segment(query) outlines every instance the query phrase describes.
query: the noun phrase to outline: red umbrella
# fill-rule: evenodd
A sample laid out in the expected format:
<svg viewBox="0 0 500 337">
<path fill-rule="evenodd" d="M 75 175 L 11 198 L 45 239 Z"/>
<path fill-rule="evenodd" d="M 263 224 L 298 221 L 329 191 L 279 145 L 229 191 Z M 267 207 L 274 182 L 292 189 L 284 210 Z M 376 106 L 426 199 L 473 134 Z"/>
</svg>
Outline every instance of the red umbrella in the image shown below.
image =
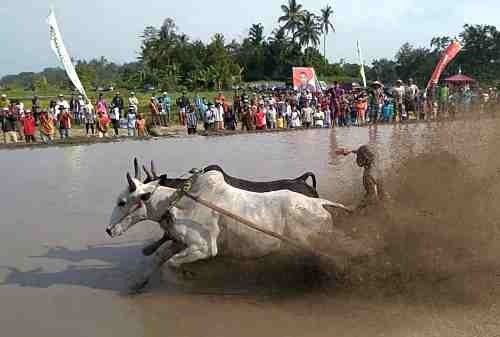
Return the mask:
<svg viewBox="0 0 500 337">
<path fill-rule="evenodd" d="M 458 74 L 445 79 L 446 83 L 447 82 L 459 84 L 460 83 L 472 83 L 476 81 L 474 79 L 462 74 Z"/>
</svg>

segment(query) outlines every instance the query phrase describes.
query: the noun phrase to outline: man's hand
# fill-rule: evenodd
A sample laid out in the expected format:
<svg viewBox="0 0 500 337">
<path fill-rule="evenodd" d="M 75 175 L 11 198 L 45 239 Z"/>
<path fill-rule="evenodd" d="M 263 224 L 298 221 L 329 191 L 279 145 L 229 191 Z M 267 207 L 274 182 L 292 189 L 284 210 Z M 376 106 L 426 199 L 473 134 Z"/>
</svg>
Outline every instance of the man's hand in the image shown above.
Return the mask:
<svg viewBox="0 0 500 337">
<path fill-rule="evenodd" d="M 339 149 L 338 149 L 334 152 L 338 155 L 342 155 L 346 156 L 352 153 L 354 153 L 354 151 L 346 149 L 341 148 Z"/>
</svg>

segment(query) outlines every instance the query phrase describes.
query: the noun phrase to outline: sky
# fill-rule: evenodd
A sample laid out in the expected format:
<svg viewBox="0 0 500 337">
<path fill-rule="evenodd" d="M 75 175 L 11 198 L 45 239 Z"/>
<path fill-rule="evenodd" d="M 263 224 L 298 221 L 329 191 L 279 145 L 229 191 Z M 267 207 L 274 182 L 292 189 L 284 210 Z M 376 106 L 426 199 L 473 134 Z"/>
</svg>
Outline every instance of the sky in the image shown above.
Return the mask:
<svg viewBox="0 0 500 337">
<path fill-rule="evenodd" d="M 241 39 L 247 35 L 249 27 L 255 23 L 263 23 L 267 35 L 277 26 L 277 20 L 281 13 L 280 5 L 285 4 L 284 0 L 254 0 L 250 1 L 216 0 L 209 1 L 199 0 L 145 0 L 139 1 L 119 0 L 0 0 L 0 77 L 25 71 L 40 71 L 47 67 L 58 66 L 57 61 L 49 45 L 48 28 L 45 21 L 51 4 L 55 9 L 64 41 L 72 57 L 78 59 L 89 59 L 104 56 L 111 61 L 119 63 L 134 61 L 137 57 L 140 46 L 140 35 L 146 26 L 160 27 L 166 16 L 174 19 L 180 31 L 195 39 L 206 41 L 215 33 L 224 33 L 226 40 Z M 307 10 L 317 12 L 328 4 L 333 7 L 336 32 L 329 35 L 327 41 L 327 57 L 332 62 L 337 62 L 342 58 L 349 62 L 356 62 L 356 39 L 360 41 L 366 63 L 381 57 L 393 58 L 402 43 L 409 42 L 415 46 L 428 46 L 432 36 L 457 36 L 465 23 L 499 25 L 500 1 L 494 0 L 353 0 L 347 1 L 299 0 Z"/>
</svg>

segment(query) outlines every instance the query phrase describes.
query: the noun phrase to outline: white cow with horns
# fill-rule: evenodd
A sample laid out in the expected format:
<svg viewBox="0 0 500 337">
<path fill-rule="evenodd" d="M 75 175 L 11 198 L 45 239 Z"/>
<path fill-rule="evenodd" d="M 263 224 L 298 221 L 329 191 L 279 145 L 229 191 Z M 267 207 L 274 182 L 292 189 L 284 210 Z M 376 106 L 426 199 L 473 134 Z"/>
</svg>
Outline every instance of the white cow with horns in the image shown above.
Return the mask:
<svg viewBox="0 0 500 337">
<path fill-rule="evenodd" d="M 159 270 L 164 263 L 177 270 L 186 264 L 219 256 L 226 256 L 240 258 L 256 258 L 268 255 L 281 249 L 284 243 L 280 240 L 249 228 L 234 220 L 200 204 L 185 196 L 177 199 L 177 190 L 161 186 L 161 180 L 146 184 L 142 183 L 138 166 L 135 161 L 135 179 L 127 172 L 127 187 L 119 196 L 106 231 L 111 237 L 121 236 L 137 223 L 148 220 L 156 222 L 174 239 L 163 244 L 154 255 L 149 269 L 134 285 L 134 290 L 140 290 L 147 284 L 151 274 Z M 222 173 L 214 171 L 196 175 L 189 194 L 209 201 L 230 212 L 253 222 L 263 229 L 288 238 L 304 246 L 310 245 L 312 240 L 333 231 L 332 208 L 348 209 L 343 205 L 285 190 L 262 193 L 251 192 L 233 187 L 226 182 Z"/>
</svg>

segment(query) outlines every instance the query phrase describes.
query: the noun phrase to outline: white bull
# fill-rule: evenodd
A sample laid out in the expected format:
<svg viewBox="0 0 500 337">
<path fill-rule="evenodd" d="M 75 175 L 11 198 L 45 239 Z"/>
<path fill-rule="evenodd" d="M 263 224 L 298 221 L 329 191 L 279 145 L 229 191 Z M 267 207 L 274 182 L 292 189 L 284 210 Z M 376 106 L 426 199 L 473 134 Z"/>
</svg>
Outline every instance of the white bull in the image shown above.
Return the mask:
<svg viewBox="0 0 500 337">
<path fill-rule="evenodd" d="M 146 285 L 152 273 L 156 271 L 166 262 L 169 267 L 174 268 L 200 260 L 207 259 L 221 255 L 242 258 L 256 258 L 268 255 L 281 249 L 284 242 L 249 228 L 234 220 L 218 213 L 186 197 L 182 198 L 168 211 L 175 197 L 176 190 L 160 186 L 160 182 L 142 183 L 136 169 L 136 179 L 127 174 L 128 188 L 121 193 L 112 214 L 110 224 L 106 231 L 112 237 L 120 236 L 137 223 L 147 220 L 155 221 L 176 240 L 162 245 L 153 258 L 150 270 L 138 280 L 134 287 L 141 288 Z M 303 245 L 310 245 L 311 241 L 325 233 L 333 231 L 333 219 L 328 207 L 346 208 L 342 205 L 321 199 L 312 198 L 286 190 L 264 193 L 250 192 L 235 188 L 226 183 L 222 174 L 216 170 L 199 176 L 194 182 L 190 194 L 211 202 L 217 206 L 251 221 L 264 229 L 286 237 Z"/>
</svg>

